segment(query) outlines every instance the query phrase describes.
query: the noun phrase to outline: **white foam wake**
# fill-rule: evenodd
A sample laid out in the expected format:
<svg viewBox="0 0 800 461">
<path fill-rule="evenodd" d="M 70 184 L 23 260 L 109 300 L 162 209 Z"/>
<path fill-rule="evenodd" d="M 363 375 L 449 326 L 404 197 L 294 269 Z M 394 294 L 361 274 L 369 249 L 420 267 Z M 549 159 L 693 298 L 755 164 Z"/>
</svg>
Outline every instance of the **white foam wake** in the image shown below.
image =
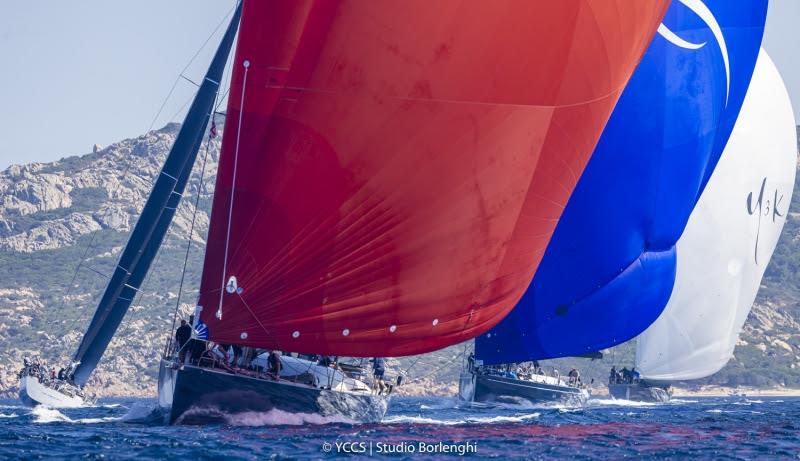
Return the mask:
<svg viewBox="0 0 800 461">
<path fill-rule="evenodd" d="M 121 418 L 114 417 L 92 418 L 82 418 L 73 420 L 56 409 L 54 409 L 40 405 L 32 409 L 31 413 L 35 418 L 34 423 L 54 423 L 59 422 L 64 423 L 87 424 L 92 424 L 117 421 Z"/>
<path fill-rule="evenodd" d="M 7 414 L 0 413 L 0 418 L 15 418 L 19 416 L 15 413 Z"/>
<path fill-rule="evenodd" d="M 440 403 L 436 404 L 426 405 L 428 404 L 421 404 L 420 407 L 421 410 L 437 410 L 454 409 L 458 408 L 465 403 L 456 397 L 448 397 L 440 399 Z"/>
<path fill-rule="evenodd" d="M 466 403 L 466 406 L 475 409 L 494 409 L 496 408 L 508 410 L 524 411 L 537 410 L 553 410 L 564 411 L 581 410 L 584 406 L 576 404 L 566 404 L 562 402 L 538 403 L 534 403 L 526 399 L 515 397 L 504 397 L 508 401 L 500 402 L 472 402 Z"/>
<path fill-rule="evenodd" d="M 128 423 L 139 424 L 162 424 L 165 420 L 165 415 L 157 404 L 153 402 L 134 402 L 132 406 L 128 410 L 125 415 L 121 416 L 121 421 Z"/>
<path fill-rule="evenodd" d="M 417 424 L 440 425 L 446 425 L 450 426 L 472 424 L 518 423 L 538 418 L 541 413 L 531 413 L 522 415 L 506 416 L 478 417 L 466 417 L 462 419 L 439 419 L 417 416 L 392 416 L 388 417 L 383 420 L 383 424 Z"/>
<path fill-rule="evenodd" d="M 341 416 L 323 416 L 318 414 L 302 413 L 293 413 L 275 409 L 264 412 L 253 411 L 228 414 L 214 408 L 191 408 L 180 416 L 177 421 L 178 424 L 200 420 L 217 420 L 232 426 L 245 426 L 249 427 L 289 425 L 294 426 L 309 424 L 318 425 L 342 423 L 347 424 L 358 424 L 354 420 Z"/>
<path fill-rule="evenodd" d="M 650 402 L 633 401 L 629 400 L 619 399 L 597 399 L 593 398 L 588 401 L 587 406 L 591 407 L 596 406 L 610 406 L 633 407 L 650 407 L 658 405 L 658 403 Z"/>
<path fill-rule="evenodd" d="M 29 408 L 24 406 L 19 405 L 0 405 L 0 409 L 24 409 Z"/>
</svg>

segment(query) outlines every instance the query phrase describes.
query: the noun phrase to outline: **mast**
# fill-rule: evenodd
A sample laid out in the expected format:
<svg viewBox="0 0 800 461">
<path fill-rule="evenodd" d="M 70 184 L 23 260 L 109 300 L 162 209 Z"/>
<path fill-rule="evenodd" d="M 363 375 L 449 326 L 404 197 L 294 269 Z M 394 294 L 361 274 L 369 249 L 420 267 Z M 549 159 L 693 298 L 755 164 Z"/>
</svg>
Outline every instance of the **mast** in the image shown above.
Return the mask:
<svg viewBox="0 0 800 461">
<path fill-rule="evenodd" d="M 74 357 L 74 362 L 78 363 L 74 375 L 74 381 L 79 385 L 84 385 L 97 365 L 136 295 L 170 225 L 189 177 L 210 116 L 212 112 L 222 76 L 238 27 L 242 4 L 238 5 L 180 130 L 136 224 L 122 253 L 91 322 Z"/>
</svg>

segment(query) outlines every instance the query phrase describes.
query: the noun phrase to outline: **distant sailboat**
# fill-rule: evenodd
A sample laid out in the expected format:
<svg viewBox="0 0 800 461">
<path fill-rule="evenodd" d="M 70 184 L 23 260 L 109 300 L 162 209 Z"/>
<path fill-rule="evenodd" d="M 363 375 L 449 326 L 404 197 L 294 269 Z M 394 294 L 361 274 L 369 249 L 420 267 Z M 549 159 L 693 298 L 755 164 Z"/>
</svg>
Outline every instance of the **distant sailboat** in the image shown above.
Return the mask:
<svg viewBox="0 0 800 461">
<path fill-rule="evenodd" d="M 797 165 L 796 127 L 789 95 L 778 71 L 766 52 L 761 50 L 751 85 L 729 142 L 677 245 L 679 255 L 675 285 L 668 303 L 658 320 L 637 339 L 636 366 L 642 380 L 636 384 L 609 384 L 610 392 L 615 397 L 633 400 L 662 401 L 668 399 L 670 383 L 707 377 L 719 371 L 732 356 L 739 335 L 754 301 L 764 274 L 783 227 L 791 200 Z"/>
<path fill-rule="evenodd" d="M 475 339 L 476 360 L 486 369 L 516 368 L 516 364 L 561 357 L 583 357 L 631 339 L 653 323 L 666 304 L 673 285 L 676 256 L 675 243 L 680 236 L 692 210 L 727 141 L 748 88 L 762 38 L 767 8 L 767 0 L 706 0 L 702 2 L 672 1 L 652 42 L 623 93 L 565 209 L 534 278 L 516 307 L 496 327 Z M 556 400 L 579 391 L 569 386 L 560 387 L 566 394 L 542 392 L 540 399 L 552 394 Z M 506 389 L 529 393 L 522 385 Z M 468 374 L 463 377 L 469 384 L 473 379 Z"/>
<path fill-rule="evenodd" d="M 193 343 L 213 343 L 322 356 L 383 357 L 424 353 L 469 339 L 491 328 L 514 306 L 532 278 L 551 233 L 618 97 L 658 25 L 668 1 L 611 0 L 574 2 L 522 1 L 501 4 L 409 1 L 274 2 L 249 0 L 240 5 L 218 49 L 75 358 L 74 383 L 82 387 L 100 359 L 143 280 L 169 226 L 205 132 L 234 35 L 241 20 L 200 293 L 195 319 Z M 158 400 L 171 423 L 195 409 L 232 413 L 273 409 L 348 417 L 359 422 L 380 420 L 389 401 L 363 382 L 357 369 L 331 368 L 300 357 L 280 357 L 284 369 L 271 379 L 225 366 L 218 360 L 185 363 L 170 351 L 160 362 Z"/>
</svg>

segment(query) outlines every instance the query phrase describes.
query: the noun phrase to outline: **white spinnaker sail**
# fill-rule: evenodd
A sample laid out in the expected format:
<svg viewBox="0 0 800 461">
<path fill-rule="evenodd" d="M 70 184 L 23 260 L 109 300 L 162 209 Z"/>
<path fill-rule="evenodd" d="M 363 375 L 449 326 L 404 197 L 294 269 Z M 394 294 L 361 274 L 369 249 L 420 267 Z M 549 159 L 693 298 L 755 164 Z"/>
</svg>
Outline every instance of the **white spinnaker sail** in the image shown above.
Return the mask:
<svg viewBox="0 0 800 461">
<path fill-rule="evenodd" d="M 677 273 L 672 295 L 663 313 L 637 340 L 636 365 L 642 376 L 653 381 L 691 380 L 708 376 L 720 370 L 732 356 L 738 337 L 750 310 L 784 224 L 793 189 L 797 162 L 797 146 L 795 121 L 788 93 L 779 72 L 763 48 L 759 56 L 747 96 L 729 141 L 677 245 Z"/>
</svg>

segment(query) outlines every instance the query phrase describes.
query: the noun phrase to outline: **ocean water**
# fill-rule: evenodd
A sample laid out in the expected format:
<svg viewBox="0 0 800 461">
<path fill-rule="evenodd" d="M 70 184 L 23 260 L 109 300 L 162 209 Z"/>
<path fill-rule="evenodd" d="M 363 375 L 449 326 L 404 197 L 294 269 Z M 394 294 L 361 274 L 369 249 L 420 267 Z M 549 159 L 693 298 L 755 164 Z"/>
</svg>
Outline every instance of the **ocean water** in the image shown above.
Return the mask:
<svg viewBox="0 0 800 461">
<path fill-rule="evenodd" d="M 394 398 L 388 417 L 381 424 L 351 424 L 310 415 L 297 415 L 278 412 L 252 413 L 228 417 L 224 424 L 201 426 L 164 426 L 153 420 L 154 401 L 138 399 L 105 400 L 93 407 L 65 410 L 26 408 L 15 401 L 0 401 L 0 459 L 171 459 L 194 460 L 217 459 L 409 459 L 606 459 L 800 459 L 800 398 L 682 398 L 663 405 L 596 399 L 583 408 L 520 405 L 497 407 L 466 406 L 448 398 Z"/>
</svg>

